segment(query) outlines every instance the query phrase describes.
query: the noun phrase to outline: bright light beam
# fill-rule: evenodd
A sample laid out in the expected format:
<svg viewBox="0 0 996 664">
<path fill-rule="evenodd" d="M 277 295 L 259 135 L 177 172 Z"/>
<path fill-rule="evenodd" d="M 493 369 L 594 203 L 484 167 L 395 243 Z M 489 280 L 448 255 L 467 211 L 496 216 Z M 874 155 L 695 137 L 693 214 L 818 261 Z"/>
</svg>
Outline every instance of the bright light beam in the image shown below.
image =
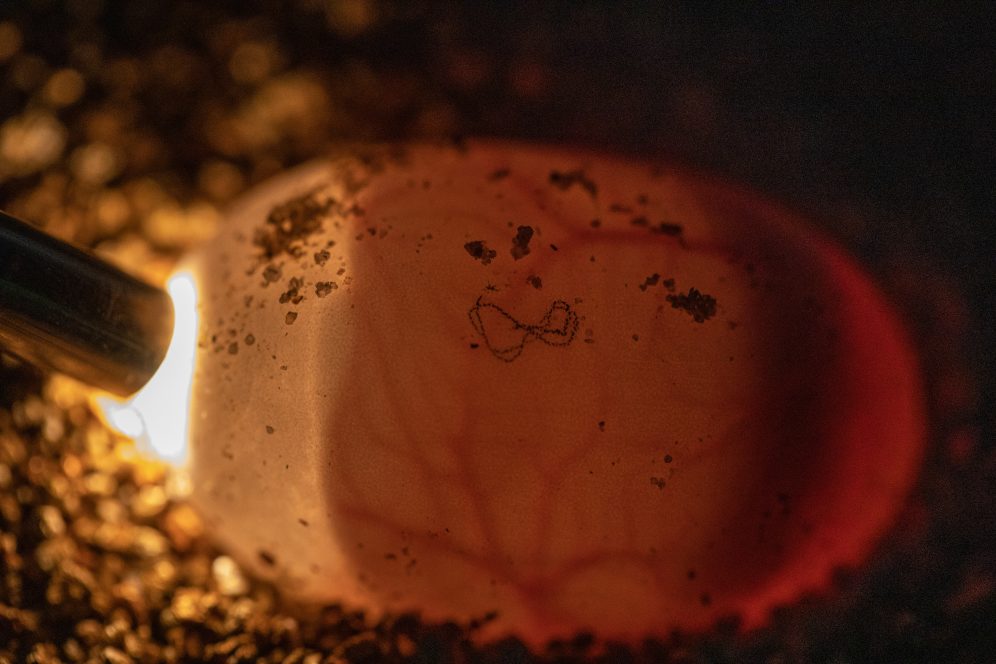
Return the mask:
<svg viewBox="0 0 996 664">
<path fill-rule="evenodd" d="M 121 401 L 108 397 L 97 398 L 98 404 L 103 410 L 110 426 L 122 434 L 134 439 L 141 451 L 178 468 L 184 468 L 188 459 L 189 413 L 197 334 L 197 294 L 193 275 L 188 272 L 178 272 L 171 277 L 167 285 L 167 290 L 173 301 L 175 316 L 174 332 L 168 350 L 160 367 L 147 384 L 127 401 Z"/>
</svg>

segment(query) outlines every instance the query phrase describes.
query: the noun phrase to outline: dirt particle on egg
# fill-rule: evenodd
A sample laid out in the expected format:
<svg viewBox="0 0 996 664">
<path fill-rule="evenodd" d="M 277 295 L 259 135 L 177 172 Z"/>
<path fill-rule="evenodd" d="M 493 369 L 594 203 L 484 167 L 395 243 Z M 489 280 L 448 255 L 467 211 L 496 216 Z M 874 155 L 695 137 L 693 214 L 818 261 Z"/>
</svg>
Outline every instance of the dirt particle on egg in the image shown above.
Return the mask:
<svg viewBox="0 0 996 664">
<path fill-rule="evenodd" d="M 339 287 L 334 281 L 326 281 L 324 282 L 319 282 L 315 284 L 315 293 L 318 298 L 323 298 Z"/>
<path fill-rule="evenodd" d="M 673 293 L 675 289 L 675 283 L 676 283 L 674 278 L 667 278 L 669 279 L 664 279 L 661 283 L 664 288 L 669 292 Z"/>
<path fill-rule="evenodd" d="M 228 346 L 227 350 L 229 355 L 234 355 L 238 354 L 238 342 L 231 342 Z"/>
<path fill-rule="evenodd" d="M 663 491 L 665 489 L 666 483 L 665 479 L 660 477 L 650 477 L 650 483 L 659 490 Z"/>
<path fill-rule="evenodd" d="M 653 226 L 647 217 L 641 215 L 631 218 L 631 225 L 643 228 L 647 228 L 652 234 L 663 235 L 671 237 L 680 237 L 683 232 L 683 226 L 667 222 L 660 222 Z"/>
<path fill-rule="evenodd" d="M 664 462 L 669 464 L 672 463 L 673 459 L 672 455 L 668 454 L 667 453 L 664 457 Z"/>
<path fill-rule="evenodd" d="M 292 325 L 298 317 L 298 313 L 295 311 L 288 311 L 285 316 L 285 325 Z"/>
<path fill-rule="evenodd" d="M 512 243 L 511 254 L 515 260 L 519 260 L 530 253 L 529 244 L 534 234 L 534 229 L 530 226 L 521 225 L 517 227 L 516 234 L 513 239 Z"/>
<path fill-rule="evenodd" d="M 717 308 L 717 300 L 712 296 L 702 293 L 695 288 L 691 288 L 688 293 L 670 294 L 666 296 L 667 301 L 671 303 L 672 308 L 682 310 L 689 314 L 695 322 L 701 323 L 709 319 L 715 315 Z"/>
<path fill-rule="evenodd" d="M 244 339 L 244 343 L 248 346 L 250 346 L 254 345 L 256 340 L 253 334 L 247 334 Z"/>
<path fill-rule="evenodd" d="M 582 169 L 563 172 L 554 170 L 550 172 L 549 177 L 550 184 L 559 189 L 565 191 L 576 184 L 584 190 L 594 199 L 597 195 L 597 186 L 595 182 L 588 178 Z"/>
<path fill-rule="evenodd" d="M 279 280 L 281 276 L 281 268 L 273 264 L 269 264 L 264 269 L 262 274 L 264 287 Z"/>
<path fill-rule="evenodd" d="M 471 257 L 479 261 L 484 265 L 488 265 L 497 257 L 497 251 L 490 249 L 484 241 L 480 240 L 464 243 L 464 248 Z"/>
<path fill-rule="evenodd" d="M 510 169 L 506 167 L 507 168 L 500 168 L 494 171 L 488 176 L 488 180 L 493 182 L 502 180 L 508 177 L 511 173 Z"/>
<path fill-rule="evenodd" d="M 298 518 L 297 521 L 299 524 L 305 527 L 309 527 L 310 525 L 309 521 L 303 518 Z"/>
<path fill-rule="evenodd" d="M 321 230 L 323 221 L 337 201 L 331 197 L 322 197 L 318 191 L 311 191 L 276 206 L 271 210 L 263 224 L 254 231 L 253 244 L 259 249 L 263 259 L 270 260 L 284 253 L 295 257 L 301 253 L 301 244 L 312 234 Z"/>
<path fill-rule="evenodd" d="M 654 274 L 647 276 L 642 284 L 639 285 L 639 289 L 642 291 L 646 291 L 649 287 L 654 286 L 658 283 L 660 279 L 660 275 L 658 273 L 654 273 Z"/>
<path fill-rule="evenodd" d="M 590 223 L 590 227 L 594 229 L 600 228 L 601 226 L 601 220 L 599 219 L 593 219 Z"/>
<path fill-rule="evenodd" d="M 326 262 L 330 259 L 331 255 L 328 251 L 324 249 L 314 253 L 313 258 L 316 265 L 320 266 L 324 266 Z"/>
<path fill-rule="evenodd" d="M 606 422 L 603 419 L 596 424 L 601 432 L 605 431 Z"/>
<path fill-rule="evenodd" d="M 542 281 L 540 277 L 535 275 L 530 275 L 532 276 L 527 277 L 526 281 L 533 287 L 538 290 L 542 289 Z"/>
<path fill-rule="evenodd" d="M 286 291 L 280 294 L 279 301 L 282 304 L 289 302 L 296 304 L 300 302 L 303 298 L 300 294 L 300 290 L 304 284 L 304 280 L 298 277 L 293 277 L 288 283 Z"/>
<path fill-rule="evenodd" d="M 275 566 L 277 562 L 276 557 L 270 552 L 261 548 L 257 553 L 258 557 L 262 563 L 270 567 Z"/>
<path fill-rule="evenodd" d="M 265 428 L 267 434 L 273 434 L 275 431 L 274 427 L 270 426 L 271 425 L 266 425 Z"/>
<path fill-rule="evenodd" d="M 661 222 L 656 226 L 655 226 L 650 229 L 652 233 L 673 237 L 680 237 L 683 233 L 683 228 L 681 225 L 665 222 Z"/>
</svg>

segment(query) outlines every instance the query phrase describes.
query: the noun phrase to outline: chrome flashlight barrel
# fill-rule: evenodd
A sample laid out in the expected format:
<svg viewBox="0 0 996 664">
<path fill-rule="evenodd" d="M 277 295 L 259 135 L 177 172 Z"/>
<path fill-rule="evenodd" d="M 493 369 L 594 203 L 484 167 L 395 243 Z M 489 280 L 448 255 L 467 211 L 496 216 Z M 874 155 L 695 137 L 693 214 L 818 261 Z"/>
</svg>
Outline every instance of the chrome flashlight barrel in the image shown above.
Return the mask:
<svg viewBox="0 0 996 664">
<path fill-rule="evenodd" d="M 48 235 L 20 220 L 0 211 L 0 349 L 33 364 L 65 374 L 90 385 L 123 396 L 136 392 L 152 377 L 165 355 L 173 330 L 173 306 L 167 293 L 127 274 L 93 255 Z"/>
</svg>

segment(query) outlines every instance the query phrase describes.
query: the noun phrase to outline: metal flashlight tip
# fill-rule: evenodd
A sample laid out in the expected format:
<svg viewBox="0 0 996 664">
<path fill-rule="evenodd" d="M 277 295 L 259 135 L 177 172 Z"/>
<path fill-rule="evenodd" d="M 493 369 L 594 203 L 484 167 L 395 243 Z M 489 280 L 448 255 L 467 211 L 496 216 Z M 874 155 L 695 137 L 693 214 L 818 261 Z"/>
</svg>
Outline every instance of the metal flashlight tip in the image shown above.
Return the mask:
<svg viewBox="0 0 996 664">
<path fill-rule="evenodd" d="M 60 372 L 92 386 L 123 396 L 132 394 L 149 381 L 164 358 L 172 335 L 174 315 L 172 304 L 166 292 L 141 281 L 88 253 L 44 233 L 24 222 L 0 211 L 0 349 L 38 366 Z"/>
</svg>

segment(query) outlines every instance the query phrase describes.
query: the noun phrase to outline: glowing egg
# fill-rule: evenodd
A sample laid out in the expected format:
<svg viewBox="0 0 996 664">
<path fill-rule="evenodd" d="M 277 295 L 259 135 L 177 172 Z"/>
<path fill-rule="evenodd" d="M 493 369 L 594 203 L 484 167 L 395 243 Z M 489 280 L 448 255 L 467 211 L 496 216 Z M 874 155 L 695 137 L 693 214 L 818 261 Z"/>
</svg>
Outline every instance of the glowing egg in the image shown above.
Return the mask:
<svg viewBox="0 0 996 664">
<path fill-rule="evenodd" d="M 721 182 L 673 169 L 583 152 L 484 142 L 457 147 L 416 146 L 362 150 L 305 166 L 259 188 L 233 210 L 223 233 L 186 265 L 197 287 L 199 324 L 191 396 L 189 466 L 194 501 L 231 554 L 295 598 L 341 602 L 371 611 L 416 609 L 429 619 L 469 619 L 497 611 L 489 636 L 511 632 L 532 643 L 589 629 L 600 637 L 629 640 L 709 627 L 717 618 L 736 614 L 747 628 L 762 625 L 771 608 L 828 588 L 834 567 L 863 564 L 895 520 L 916 477 L 924 446 L 924 417 L 917 359 L 900 319 L 866 275 L 841 250 L 784 209 Z"/>
</svg>

